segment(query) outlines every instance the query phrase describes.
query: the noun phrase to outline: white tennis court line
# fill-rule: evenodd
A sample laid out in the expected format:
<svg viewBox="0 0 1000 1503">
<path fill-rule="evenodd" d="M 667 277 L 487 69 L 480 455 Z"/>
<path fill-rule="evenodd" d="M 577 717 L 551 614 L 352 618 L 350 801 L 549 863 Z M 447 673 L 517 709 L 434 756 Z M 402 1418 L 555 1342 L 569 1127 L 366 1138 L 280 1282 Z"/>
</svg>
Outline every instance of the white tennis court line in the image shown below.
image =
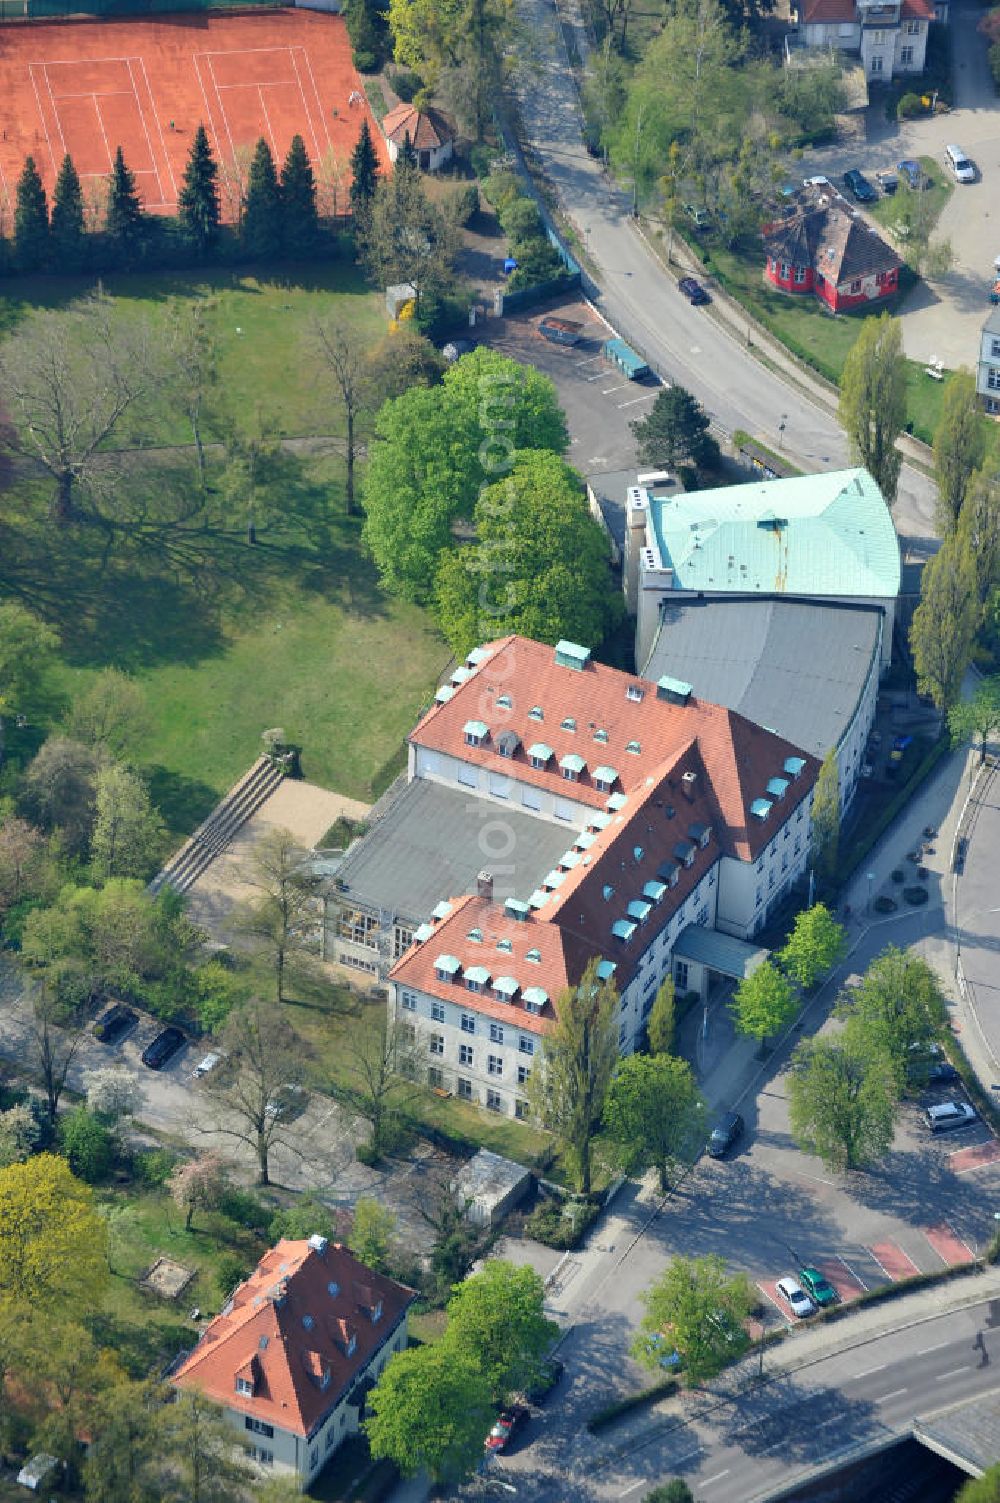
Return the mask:
<svg viewBox="0 0 1000 1503">
<path fill-rule="evenodd" d="M 216 140 L 217 148 L 221 154 L 222 144 L 222 134 L 217 127 L 212 109 L 202 77 L 199 62 L 199 54 L 192 54 L 192 60 L 204 101 L 208 118 L 208 124 Z M 228 135 L 228 124 L 223 111 L 223 122 L 226 126 Z M 230 149 L 232 153 L 232 141 L 230 135 Z M 221 99 L 217 101 L 221 111 Z"/>
<path fill-rule="evenodd" d="M 278 163 L 278 147 L 271 124 L 264 96 L 264 89 L 273 85 L 259 84 L 257 90 L 261 108 L 264 118 L 267 133 L 270 139 L 271 150 L 277 167 Z"/>
<path fill-rule="evenodd" d="M 328 151 L 332 154 L 334 149 L 328 123 L 316 83 L 310 56 L 305 46 L 295 49 L 302 52 L 308 70 L 316 106 L 326 137 Z M 297 77 L 298 75 L 298 66 L 293 57 Z"/>
<path fill-rule="evenodd" d="M 156 103 L 148 77 L 145 64 L 144 58 L 140 54 L 135 60 L 141 65 L 146 89 L 154 119 L 156 120 L 162 154 L 170 177 L 173 194 L 173 203 L 176 204 L 178 195 L 177 184 L 168 152 L 165 145 L 162 124 L 156 107 Z"/>
<path fill-rule="evenodd" d="M 55 101 L 78 98 L 112 97 L 122 95 L 130 97 L 134 94 L 134 85 L 132 89 L 121 89 L 70 91 L 51 95 Z"/>
<path fill-rule="evenodd" d="M 128 58 L 127 63 L 133 96 L 146 140 L 148 154 L 155 173 L 159 198 L 159 202 L 163 203 L 165 198 L 162 182 L 145 116 L 135 83 L 135 79 L 132 70 L 132 59 Z"/>
<path fill-rule="evenodd" d="M 312 113 L 306 98 L 293 48 L 289 48 L 295 80 L 298 85 L 303 108 L 312 140 L 313 150 L 313 162 L 317 164 L 321 155 Z"/>
<path fill-rule="evenodd" d="M 108 171 L 110 172 L 113 166 L 114 159 L 111 152 L 100 109 L 98 102 L 98 97 L 95 93 L 92 97 L 95 112 L 104 142 L 108 161 Z"/>
<path fill-rule="evenodd" d="M 29 65 L 29 74 L 35 95 L 39 118 L 45 133 L 45 138 L 50 158 L 53 174 L 57 172 L 55 159 L 39 92 L 32 65 Z"/>
<path fill-rule="evenodd" d="M 212 77 L 212 86 L 215 91 L 216 99 L 229 142 L 231 160 L 235 161 L 236 155 L 236 149 L 231 132 L 228 119 L 209 59 L 209 66 Z M 209 54 L 193 54 L 197 71 L 206 100 L 208 106 L 208 97 L 201 75 L 200 61 L 201 57 L 209 57 Z M 217 131 L 217 139 L 222 139 Z"/>
</svg>

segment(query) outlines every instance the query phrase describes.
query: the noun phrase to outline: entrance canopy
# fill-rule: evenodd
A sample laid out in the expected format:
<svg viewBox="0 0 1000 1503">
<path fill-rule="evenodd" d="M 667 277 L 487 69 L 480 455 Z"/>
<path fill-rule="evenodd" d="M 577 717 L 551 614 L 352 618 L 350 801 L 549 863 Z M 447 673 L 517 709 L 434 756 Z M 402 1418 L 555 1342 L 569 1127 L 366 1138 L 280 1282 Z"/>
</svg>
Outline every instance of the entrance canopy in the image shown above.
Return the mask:
<svg viewBox="0 0 1000 1503">
<path fill-rule="evenodd" d="M 691 924 L 682 931 L 673 949 L 673 959 L 698 964 L 725 976 L 740 980 L 746 979 L 768 958 L 768 950 L 704 926 Z"/>
</svg>

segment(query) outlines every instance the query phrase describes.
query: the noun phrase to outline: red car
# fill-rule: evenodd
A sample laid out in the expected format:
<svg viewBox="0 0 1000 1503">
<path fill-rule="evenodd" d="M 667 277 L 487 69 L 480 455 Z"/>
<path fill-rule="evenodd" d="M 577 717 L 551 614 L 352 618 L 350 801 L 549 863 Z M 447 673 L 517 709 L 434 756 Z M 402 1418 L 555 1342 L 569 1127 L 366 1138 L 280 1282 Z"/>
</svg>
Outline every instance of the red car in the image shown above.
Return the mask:
<svg viewBox="0 0 1000 1503">
<path fill-rule="evenodd" d="M 489 1453 L 501 1453 L 505 1452 L 514 1436 L 529 1418 L 530 1412 L 525 1406 L 515 1404 L 507 1407 L 502 1410 L 484 1442 L 485 1448 Z"/>
</svg>

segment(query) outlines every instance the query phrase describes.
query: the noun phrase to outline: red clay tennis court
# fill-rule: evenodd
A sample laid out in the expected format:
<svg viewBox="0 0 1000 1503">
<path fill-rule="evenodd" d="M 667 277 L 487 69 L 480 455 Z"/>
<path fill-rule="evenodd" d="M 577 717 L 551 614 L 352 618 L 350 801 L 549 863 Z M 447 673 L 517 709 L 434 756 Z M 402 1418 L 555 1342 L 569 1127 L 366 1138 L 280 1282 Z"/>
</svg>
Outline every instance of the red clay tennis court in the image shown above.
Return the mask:
<svg viewBox="0 0 1000 1503">
<path fill-rule="evenodd" d="M 138 19 L 48 22 L 0 25 L 0 94 L 4 129 L 0 147 L 0 189 L 12 207 L 15 184 L 27 154 L 33 156 L 50 195 L 63 154 L 70 153 L 84 182 L 107 176 L 117 145 L 121 145 L 147 210 L 173 212 L 194 130 L 204 123 L 218 161 L 230 162 L 238 151 L 266 138 L 280 166 L 294 134 L 301 134 L 314 165 L 326 158 L 347 162 L 366 116 L 383 162 L 389 159 L 353 65 L 345 24 L 338 16 L 298 10 L 270 10 L 265 13 L 182 13 Z"/>
</svg>

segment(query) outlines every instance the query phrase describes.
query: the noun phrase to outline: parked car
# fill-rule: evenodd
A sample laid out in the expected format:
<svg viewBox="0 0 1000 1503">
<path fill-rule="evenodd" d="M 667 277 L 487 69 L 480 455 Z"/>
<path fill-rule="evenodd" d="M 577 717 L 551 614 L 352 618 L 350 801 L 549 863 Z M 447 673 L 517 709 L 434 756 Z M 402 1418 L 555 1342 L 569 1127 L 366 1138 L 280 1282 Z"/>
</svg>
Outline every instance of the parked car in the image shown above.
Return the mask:
<svg viewBox="0 0 1000 1503">
<path fill-rule="evenodd" d="M 524 1405 L 514 1404 L 502 1409 L 497 1420 L 491 1429 L 484 1443 L 486 1451 L 493 1453 L 501 1453 L 505 1452 L 515 1435 L 524 1425 L 530 1417 L 530 1412 Z"/>
<path fill-rule="evenodd" d="M 117 1044 L 138 1021 L 138 1014 L 123 1003 L 116 1003 L 107 1009 L 98 1019 L 93 1026 L 93 1034 L 100 1042 L 110 1045 Z"/>
<path fill-rule="evenodd" d="M 798 1280 L 791 1276 L 786 1276 L 778 1280 L 775 1287 L 779 1298 L 783 1300 L 796 1318 L 805 1318 L 815 1313 L 817 1306 L 804 1290 Z"/>
<path fill-rule="evenodd" d="M 956 144 L 950 144 L 945 147 L 944 159 L 945 163 L 959 183 L 967 184 L 976 182 L 976 170 L 973 164 L 968 158 L 960 146 Z"/>
<path fill-rule="evenodd" d="M 701 230 L 707 228 L 710 223 L 710 216 L 707 210 L 686 202 L 683 206 L 683 210 L 685 214 L 692 222 L 696 230 Z"/>
<path fill-rule="evenodd" d="M 957 874 L 963 874 L 968 848 L 968 841 L 966 837 L 961 837 L 956 841 L 953 863 L 953 871 Z"/>
<path fill-rule="evenodd" d="M 875 173 L 876 180 L 881 191 L 885 195 L 890 196 L 896 193 L 898 185 L 898 178 L 895 172 L 888 170 L 882 170 Z"/>
<path fill-rule="evenodd" d="M 186 1035 L 178 1027 L 170 1026 L 158 1033 L 141 1055 L 142 1063 L 154 1070 L 159 1070 L 182 1048 L 187 1041 Z"/>
<path fill-rule="evenodd" d="M 302 1085 L 289 1083 L 278 1087 L 265 1109 L 267 1115 L 284 1122 L 293 1120 L 302 1114 L 308 1102 L 308 1093 Z"/>
<path fill-rule="evenodd" d="M 970 1125 L 977 1120 L 978 1114 L 969 1103 L 953 1100 L 928 1107 L 925 1113 L 925 1120 L 932 1133 L 938 1133 L 955 1129 Z"/>
<path fill-rule="evenodd" d="M 859 169 L 854 168 L 846 172 L 842 178 L 845 186 L 857 201 L 864 203 L 877 201 L 878 194 L 870 182 Z"/>
<path fill-rule="evenodd" d="M 548 1357 L 541 1365 L 535 1380 L 528 1389 L 526 1396 L 531 1403 L 540 1404 L 544 1401 L 561 1380 L 565 1371 L 565 1366 L 561 1359 L 554 1357 Z"/>
<path fill-rule="evenodd" d="M 923 191 L 931 187 L 931 180 L 925 172 L 921 164 L 913 159 L 906 159 L 898 163 L 898 171 L 909 189 L 917 191 Z"/>
<path fill-rule="evenodd" d="M 707 1152 L 712 1158 L 722 1158 L 742 1134 L 744 1129 L 744 1120 L 738 1112 L 728 1112 L 722 1116 L 714 1126 L 708 1139 Z"/>
<path fill-rule="evenodd" d="M 821 1308 L 830 1306 L 838 1301 L 838 1296 L 836 1291 L 826 1278 L 815 1268 L 811 1266 L 806 1266 L 799 1270 L 799 1279 L 804 1289 L 817 1306 Z"/>
<path fill-rule="evenodd" d="M 682 277 L 678 283 L 679 289 L 688 299 L 692 305 L 700 305 L 710 302 L 710 296 L 706 289 L 695 279 L 691 277 Z"/>
</svg>

